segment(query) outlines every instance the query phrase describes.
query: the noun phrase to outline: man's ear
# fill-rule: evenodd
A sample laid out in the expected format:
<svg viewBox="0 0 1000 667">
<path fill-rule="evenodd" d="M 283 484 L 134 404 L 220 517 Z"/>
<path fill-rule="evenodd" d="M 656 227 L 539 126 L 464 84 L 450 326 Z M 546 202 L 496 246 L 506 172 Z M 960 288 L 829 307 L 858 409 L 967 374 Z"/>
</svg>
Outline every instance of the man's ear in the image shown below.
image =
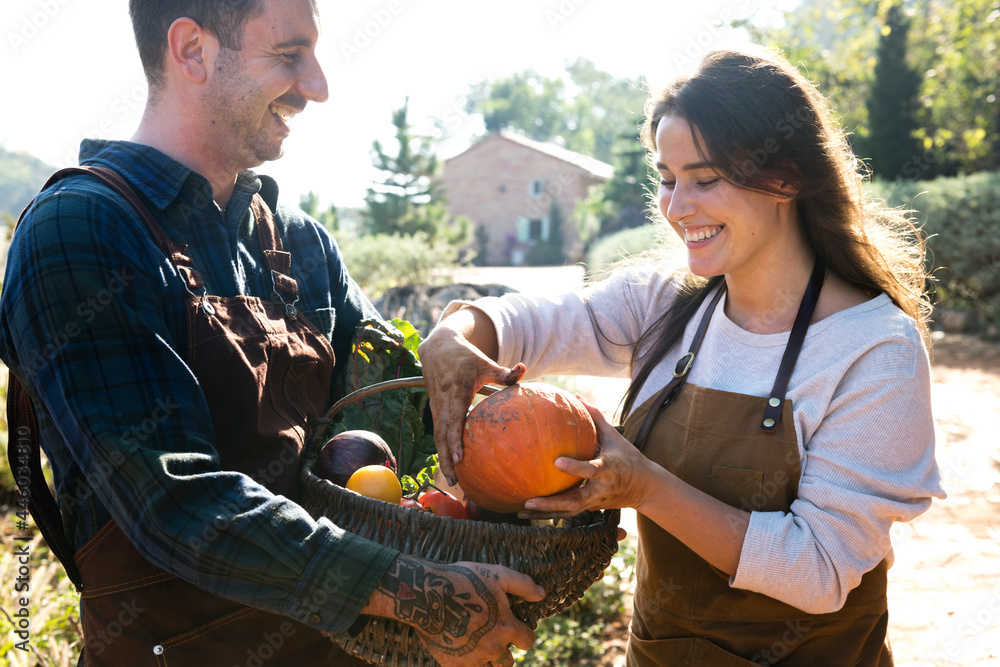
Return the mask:
<svg viewBox="0 0 1000 667">
<path fill-rule="evenodd" d="M 176 68 L 190 81 L 196 83 L 202 83 L 206 80 L 208 71 L 206 63 L 209 57 L 209 42 L 211 38 L 205 30 L 196 22 L 189 18 L 183 17 L 175 20 L 168 30 L 168 68 L 172 66 Z"/>
</svg>

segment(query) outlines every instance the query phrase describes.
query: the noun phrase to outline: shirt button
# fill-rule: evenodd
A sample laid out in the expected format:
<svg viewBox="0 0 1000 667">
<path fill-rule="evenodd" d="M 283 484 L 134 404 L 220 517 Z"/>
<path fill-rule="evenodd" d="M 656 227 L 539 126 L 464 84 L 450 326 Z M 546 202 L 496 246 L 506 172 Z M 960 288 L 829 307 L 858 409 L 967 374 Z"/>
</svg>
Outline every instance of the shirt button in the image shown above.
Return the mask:
<svg viewBox="0 0 1000 667">
<path fill-rule="evenodd" d="M 308 622 L 312 624 L 319 624 L 322 620 L 320 614 L 314 613 L 309 615 Z"/>
</svg>

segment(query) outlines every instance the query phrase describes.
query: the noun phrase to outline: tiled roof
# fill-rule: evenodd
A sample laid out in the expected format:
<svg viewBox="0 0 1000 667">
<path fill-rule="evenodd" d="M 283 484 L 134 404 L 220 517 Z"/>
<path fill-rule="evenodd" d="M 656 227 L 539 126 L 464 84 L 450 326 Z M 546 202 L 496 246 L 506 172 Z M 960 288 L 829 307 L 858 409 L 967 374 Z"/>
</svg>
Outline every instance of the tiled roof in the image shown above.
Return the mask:
<svg viewBox="0 0 1000 667">
<path fill-rule="evenodd" d="M 602 179 L 610 179 L 614 173 L 614 167 L 595 158 L 570 150 L 555 143 L 534 140 L 512 131 L 502 130 L 498 133 L 492 134 L 480 141 L 485 141 L 498 137 L 514 142 L 568 163 L 572 164 Z"/>
</svg>

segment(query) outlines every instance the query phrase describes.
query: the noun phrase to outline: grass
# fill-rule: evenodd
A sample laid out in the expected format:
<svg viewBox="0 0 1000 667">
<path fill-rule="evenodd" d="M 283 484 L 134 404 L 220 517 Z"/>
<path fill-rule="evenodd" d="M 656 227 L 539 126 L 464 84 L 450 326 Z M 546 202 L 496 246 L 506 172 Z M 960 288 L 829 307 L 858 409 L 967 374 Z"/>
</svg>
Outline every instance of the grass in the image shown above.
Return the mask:
<svg viewBox="0 0 1000 667">
<path fill-rule="evenodd" d="M 0 609 L 0 626 L 6 626 L 0 638 L 0 664 L 15 667 L 68 667 L 76 664 L 82 633 L 79 624 L 79 597 L 73 585 L 66 576 L 62 566 L 48 549 L 35 528 L 27 541 L 14 540 L 20 536 L 4 529 L 4 549 L 0 556 L 0 580 L 5 594 Z M 22 644 L 22 638 L 15 634 L 15 615 L 23 612 L 27 611 L 29 620 L 27 644 Z M 27 563 L 22 563 L 15 550 L 27 547 Z M 20 598 L 27 598 L 27 607 L 20 606 Z M 5 528 L 12 527 L 13 521 L 6 521 Z M 9 510 L 5 516 L 13 516 L 13 510 Z M 23 589 L 19 593 L 15 586 L 19 586 Z"/>
</svg>

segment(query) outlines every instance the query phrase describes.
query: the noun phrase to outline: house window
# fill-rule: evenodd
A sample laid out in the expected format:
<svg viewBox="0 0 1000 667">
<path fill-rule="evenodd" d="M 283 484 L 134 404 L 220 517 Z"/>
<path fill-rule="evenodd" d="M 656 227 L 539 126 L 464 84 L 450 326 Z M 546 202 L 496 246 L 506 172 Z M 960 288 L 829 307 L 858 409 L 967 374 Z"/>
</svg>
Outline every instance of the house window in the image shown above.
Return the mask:
<svg viewBox="0 0 1000 667">
<path fill-rule="evenodd" d="M 529 187 L 529 193 L 531 197 L 538 197 L 544 194 L 544 185 L 545 185 L 543 180 L 531 180 Z"/>
<path fill-rule="evenodd" d="M 520 217 L 517 222 L 517 238 L 519 242 L 526 243 L 543 242 L 549 240 L 550 228 L 550 222 L 548 218 L 530 218 Z"/>
</svg>

